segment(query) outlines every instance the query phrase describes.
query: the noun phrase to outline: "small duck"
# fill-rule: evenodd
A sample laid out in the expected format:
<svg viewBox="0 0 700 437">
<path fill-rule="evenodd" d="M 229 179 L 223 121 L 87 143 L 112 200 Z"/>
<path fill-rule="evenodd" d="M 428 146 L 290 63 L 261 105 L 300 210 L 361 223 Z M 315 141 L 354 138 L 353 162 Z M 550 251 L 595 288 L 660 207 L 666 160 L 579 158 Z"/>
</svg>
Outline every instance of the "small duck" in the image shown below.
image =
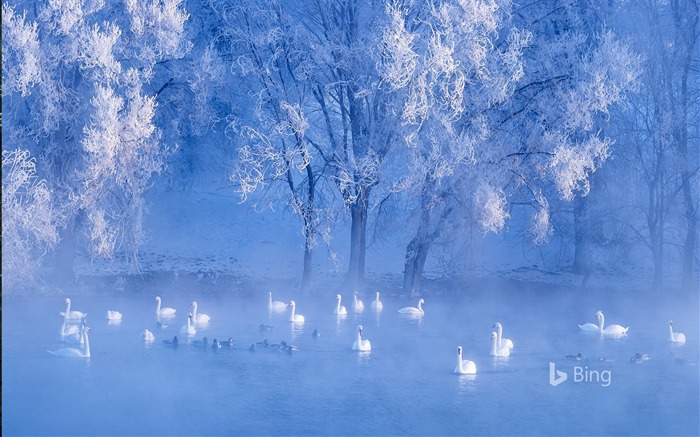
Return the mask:
<svg viewBox="0 0 700 437">
<path fill-rule="evenodd" d="M 231 348 L 234 346 L 235 340 L 230 337 L 229 336 L 228 340 L 218 341 L 220 347 Z"/>
<path fill-rule="evenodd" d="M 208 343 L 208 339 L 205 335 L 202 340 L 195 340 L 191 342 L 192 346 L 197 347 L 207 347 Z"/>
<path fill-rule="evenodd" d="M 259 327 L 259 331 L 264 332 L 268 332 L 273 330 L 274 329 L 273 326 L 264 324 L 260 324 Z"/>
<path fill-rule="evenodd" d="M 178 345 L 178 340 L 177 336 L 174 336 L 172 340 L 163 340 L 163 343 L 168 346 L 177 347 Z"/>
<path fill-rule="evenodd" d="M 286 341 L 282 341 L 281 344 L 283 350 L 291 354 L 291 353 L 299 351 L 299 348 L 296 346 L 287 344 Z"/>
<path fill-rule="evenodd" d="M 320 334 L 317 329 L 314 329 L 313 333 L 312 331 L 312 337 L 314 340 L 318 340 L 320 336 Z"/>
<path fill-rule="evenodd" d="M 632 356 L 630 360 L 633 363 L 638 364 L 642 363 L 651 359 L 650 355 L 649 354 L 635 353 L 636 354 Z"/>
<path fill-rule="evenodd" d="M 575 355 L 566 355 L 566 358 L 569 359 L 579 361 L 584 361 L 585 359 L 585 357 L 580 353 L 579 353 Z"/>
<path fill-rule="evenodd" d="M 255 352 L 256 350 L 255 344 L 251 344 L 251 346 L 247 349 L 251 352 Z"/>
<path fill-rule="evenodd" d="M 215 349 L 220 349 L 221 347 L 221 343 L 215 338 L 212 343 L 212 348 Z"/>
</svg>

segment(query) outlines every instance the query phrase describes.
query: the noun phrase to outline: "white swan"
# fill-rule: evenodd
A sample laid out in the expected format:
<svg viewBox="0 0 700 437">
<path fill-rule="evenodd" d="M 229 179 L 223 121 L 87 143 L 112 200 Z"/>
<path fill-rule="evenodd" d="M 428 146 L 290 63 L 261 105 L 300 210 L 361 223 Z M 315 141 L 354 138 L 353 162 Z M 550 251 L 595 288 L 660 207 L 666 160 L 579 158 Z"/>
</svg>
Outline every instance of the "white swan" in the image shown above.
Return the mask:
<svg viewBox="0 0 700 437">
<path fill-rule="evenodd" d="M 496 322 L 491 328 L 495 328 L 497 329 L 498 341 L 499 346 L 503 346 L 504 345 L 510 349 L 512 349 L 514 345 L 513 346 L 513 342 L 509 339 L 505 338 L 502 337 L 502 325 L 500 322 Z"/>
<path fill-rule="evenodd" d="M 304 323 L 305 320 L 303 315 L 299 314 L 296 314 L 295 309 L 295 305 L 296 305 L 294 300 L 293 300 L 287 305 L 291 307 L 291 310 L 289 320 L 290 322 L 299 323 Z"/>
<path fill-rule="evenodd" d="M 336 294 L 337 305 L 334 311 L 335 316 L 336 315 L 347 315 L 347 310 L 345 306 L 341 306 L 341 302 L 342 298 L 340 294 Z"/>
<path fill-rule="evenodd" d="M 206 314 L 202 313 L 197 313 L 197 311 L 198 305 L 196 301 L 193 301 L 191 305 L 193 310 L 192 313 L 193 319 L 195 323 L 204 324 L 208 323 L 210 320 L 210 316 Z"/>
<path fill-rule="evenodd" d="M 278 313 L 284 312 L 286 310 L 287 306 L 288 305 L 283 302 L 279 301 L 273 301 L 272 298 L 272 293 L 270 292 L 267 294 L 269 295 L 268 304 L 268 309 L 273 312 Z"/>
<path fill-rule="evenodd" d="M 607 335 L 626 335 L 627 331 L 628 331 L 629 327 L 623 327 L 620 325 L 614 324 L 608 325 L 610 326 L 605 327 L 604 316 L 602 312 L 603 311 L 599 311 L 600 317 L 599 315 L 600 327 L 600 333 Z"/>
<path fill-rule="evenodd" d="M 405 307 L 398 310 L 399 313 L 402 314 L 411 316 L 416 317 L 421 317 L 424 315 L 424 311 L 422 307 L 422 305 L 426 303 L 422 297 L 418 302 L 417 307 Z"/>
<path fill-rule="evenodd" d="M 469 360 L 462 360 L 462 347 L 458 346 L 457 360 L 457 364 L 454 371 L 455 374 L 476 374 L 477 370 L 476 366 L 474 362 Z"/>
<path fill-rule="evenodd" d="M 122 313 L 118 311 L 108 310 L 106 315 L 106 319 L 109 320 L 122 320 Z"/>
<path fill-rule="evenodd" d="M 149 343 L 154 341 L 155 339 L 155 337 L 153 333 L 147 329 L 145 329 L 142 333 L 142 338 L 144 341 L 145 342 Z"/>
<path fill-rule="evenodd" d="M 84 326 L 84 322 L 82 325 L 67 325 L 67 320 L 64 316 L 64 319 L 61 329 L 61 341 L 71 343 L 78 343 L 83 344 L 84 340 L 81 327 Z"/>
<path fill-rule="evenodd" d="M 582 325 L 578 325 L 581 330 L 587 332 L 600 332 L 602 331 L 601 324 L 601 320 L 602 312 L 598 310 L 595 315 L 596 318 L 598 323 L 596 324 L 590 323 L 586 323 Z"/>
<path fill-rule="evenodd" d="M 686 342 L 686 338 L 684 334 L 679 332 L 674 334 L 673 329 L 673 322 L 669 320 L 669 333 L 668 340 L 669 342 L 678 343 L 682 344 Z"/>
<path fill-rule="evenodd" d="M 169 307 L 161 307 L 161 300 L 160 296 L 156 296 L 155 301 L 157 302 L 156 313 L 157 315 L 162 316 L 174 316 L 176 312 L 176 309 Z"/>
<path fill-rule="evenodd" d="M 370 340 L 362 339 L 362 335 L 363 329 L 362 325 L 358 325 L 358 330 L 357 337 L 354 343 L 353 342 L 352 350 L 363 351 L 371 351 L 371 345 Z"/>
<path fill-rule="evenodd" d="M 354 293 L 354 300 L 352 306 L 353 312 L 356 313 L 362 313 L 364 310 L 364 305 L 362 301 L 358 299 L 358 293 L 356 290 Z"/>
<path fill-rule="evenodd" d="M 371 303 L 371 308 L 373 311 L 380 312 L 383 310 L 383 304 L 380 300 L 380 293 L 376 291 L 375 301 L 374 299 Z"/>
<path fill-rule="evenodd" d="M 196 330 L 194 326 L 192 324 L 192 314 L 190 313 L 189 312 L 186 325 L 183 326 L 180 331 L 181 334 L 191 335 L 195 335 L 196 334 Z"/>
<path fill-rule="evenodd" d="M 497 357 L 508 357 L 510 354 L 510 350 L 507 346 L 503 345 L 498 346 L 498 335 L 496 332 L 492 332 L 491 338 L 492 344 L 490 355 Z"/>
<path fill-rule="evenodd" d="M 83 341 L 84 345 L 83 350 L 76 348 L 63 348 L 53 351 L 46 351 L 55 356 L 70 358 L 90 358 L 91 355 L 89 342 L 88 335 L 90 328 L 84 327 L 82 331 Z"/>
<path fill-rule="evenodd" d="M 78 321 L 84 319 L 88 314 L 78 311 L 70 311 L 71 306 L 71 302 L 70 298 L 66 298 L 64 302 L 66 306 L 65 312 L 60 312 L 59 315 L 62 316 L 69 321 Z"/>
</svg>

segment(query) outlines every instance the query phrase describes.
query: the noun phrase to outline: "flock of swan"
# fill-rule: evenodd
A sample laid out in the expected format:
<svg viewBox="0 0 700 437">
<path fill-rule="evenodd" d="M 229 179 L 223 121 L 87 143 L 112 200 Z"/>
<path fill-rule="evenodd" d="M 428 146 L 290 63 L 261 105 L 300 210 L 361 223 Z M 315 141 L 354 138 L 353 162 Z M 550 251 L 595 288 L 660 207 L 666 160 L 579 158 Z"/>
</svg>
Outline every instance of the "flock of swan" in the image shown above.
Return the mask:
<svg viewBox="0 0 700 437">
<path fill-rule="evenodd" d="M 61 342 L 81 344 L 79 347 L 67 347 L 48 352 L 55 356 L 74 358 L 90 358 L 89 329 L 86 323 L 87 313 L 71 310 L 71 300 L 67 297 L 64 302 L 66 309 L 58 314 L 63 317 L 60 333 Z M 577 326 L 584 332 L 619 338 L 626 336 L 629 328 L 616 324 L 605 326 L 605 318 L 602 311 L 596 311 L 595 316 L 597 323 L 587 323 Z M 503 337 L 503 326 L 499 321 L 492 325 L 490 356 L 496 357 L 508 357 L 514 346 L 513 341 Z M 194 300 L 191 304 L 192 311 L 187 316 L 186 323 L 180 330 L 180 334 L 191 337 L 197 334 L 197 327 L 206 326 L 211 319 L 209 315 L 198 312 L 198 303 Z M 304 316 L 296 312 L 296 303 L 293 299 L 288 303 L 273 300 L 271 291 L 268 295 L 268 309 L 270 313 L 283 313 L 289 311 L 288 322 L 302 324 L 306 321 Z M 155 296 L 157 326 L 165 327 L 175 317 L 176 309 L 169 307 L 163 307 L 161 297 Z M 463 359 L 463 350 L 461 344 L 457 349 L 457 364 L 454 370 L 455 374 L 476 374 L 477 368 L 473 361 Z M 371 341 L 363 337 L 363 326 L 358 324 L 356 338 L 350 349 L 362 352 L 371 352 Z M 421 318 L 425 313 L 423 306 L 426 302 L 421 297 L 415 307 L 408 306 L 397 310 L 400 315 L 411 318 Z M 673 322 L 669 321 L 669 333 L 667 339 L 671 343 L 683 344 L 686 340 L 684 333 L 673 331 Z M 355 291 L 351 308 L 352 312 L 358 314 L 364 312 L 364 304 Z M 342 295 L 336 294 L 336 306 L 333 313 L 338 316 L 348 315 L 348 309 L 342 305 Z M 378 291 L 370 304 L 371 311 L 380 312 L 384 309 Z M 120 311 L 108 310 L 105 318 L 111 322 L 119 322 L 122 318 Z M 289 352 L 297 349 L 293 346 L 288 345 L 284 342 L 280 345 L 270 345 L 266 340 L 263 345 L 268 348 L 276 346 Z M 142 337 L 145 342 L 153 342 L 156 336 L 146 328 L 142 333 Z M 233 346 L 234 340 L 230 338 L 227 342 L 214 340 L 211 347 Z M 178 345 L 178 340 L 176 335 L 172 340 L 163 340 L 166 345 Z M 207 344 L 207 338 L 193 342 Z M 319 338 L 318 330 L 313 331 L 314 338 Z M 645 361 L 644 355 L 637 357 L 639 361 Z M 580 353 L 575 357 L 583 359 Z M 255 350 L 255 345 L 251 345 L 251 350 Z"/>
</svg>

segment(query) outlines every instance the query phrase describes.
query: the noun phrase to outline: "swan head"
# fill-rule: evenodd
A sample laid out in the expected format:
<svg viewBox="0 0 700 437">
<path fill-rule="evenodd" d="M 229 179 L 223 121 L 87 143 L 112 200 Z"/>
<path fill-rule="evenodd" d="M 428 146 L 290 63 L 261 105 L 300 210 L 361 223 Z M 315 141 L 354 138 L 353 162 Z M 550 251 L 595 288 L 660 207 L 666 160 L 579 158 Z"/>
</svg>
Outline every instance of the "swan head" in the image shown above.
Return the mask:
<svg viewBox="0 0 700 437">
<path fill-rule="evenodd" d="M 292 302 L 291 300 L 287 306 L 295 307 L 295 302 L 293 299 Z"/>
<path fill-rule="evenodd" d="M 67 304 L 71 303 L 71 302 L 70 298 L 67 298 L 64 300 L 64 304 Z"/>
<path fill-rule="evenodd" d="M 358 325 L 358 331 L 361 336 L 363 331 L 363 327 L 362 325 Z"/>
<path fill-rule="evenodd" d="M 424 305 L 425 303 L 424 299 L 422 297 L 419 301 L 419 304 Z"/>
<path fill-rule="evenodd" d="M 491 337 L 492 340 L 496 340 L 497 338 L 497 334 L 496 332 L 492 332 Z"/>
<path fill-rule="evenodd" d="M 595 315 L 597 319 L 598 318 L 603 317 L 603 313 L 600 309 L 599 311 L 597 311 Z"/>
<path fill-rule="evenodd" d="M 497 322 L 493 324 L 491 328 L 502 328 L 502 326 L 500 322 Z"/>
<path fill-rule="evenodd" d="M 161 300 L 160 296 L 155 296 L 155 299 L 154 300 L 158 302 L 162 301 Z"/>
<path fill-rule="evenodd" d="M 460 346 L 458 346 L 457 351 L 458 355 L 461 356 L 462 354 L 462 347 Z"/>
<path fill-rule="evenodd" d="M 337 294 L 336 297 L 337 300 L 340 300 L 341 299 L 341 295 L 339 294 Z"/>
<path fill-rule="evenodd" d="M 191 322 L 193 315 L 192 317 L 192 313 L 188 313 L 188 318 Z"/>
<path fill-rule="evenodd" d="M 670 326 L 673 326 L 673 323 L 670 319 L 668 322 Z"/>
</svg>

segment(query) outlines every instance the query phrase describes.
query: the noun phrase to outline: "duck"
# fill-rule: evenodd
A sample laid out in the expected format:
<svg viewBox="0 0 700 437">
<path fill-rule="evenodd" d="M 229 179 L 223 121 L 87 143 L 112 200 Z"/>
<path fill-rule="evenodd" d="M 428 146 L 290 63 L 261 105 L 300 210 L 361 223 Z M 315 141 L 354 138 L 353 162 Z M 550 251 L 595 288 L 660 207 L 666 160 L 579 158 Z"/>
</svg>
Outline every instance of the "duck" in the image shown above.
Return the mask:
<svg viewBox="0 0 700 437">
<path fill-rule="evenodd" d="M 491 328 L 495 328 L 498 335 L 498 342 L 500 346 L 504 345 L 510 349 L 514 348 L 513 347 L 513 343 L 510 339 L 504 338 L 502 338 L 502 326 L 500 322 L 496 322 Z"/>
<path fill-rule="evenodd" d="M 649 354 L 643 353 L 635 353 L 631 358 L 630 360 L 632 363 L 639 364 L 650 360 L 651 358 Z"/>
<path fill-rule="evenodd" d="M 306 321 L 305 320 L 304 316 L 300 314 L 296 314 L 296 304 L 294 300 L 293 300 L 287 305 L 292 308 L 291 309 L 289 320 L 290 322 L 297 323 L 303 323 Z"/>
<path fill-rule="evenodd" d="M 71 298 L 67 298 L 63 301 L 66 306 L 66 310 L 63 312 L 59 312 L 59 316 L 61 316 L 68 321 L 80 321 L 85 318 L 88 314 L 78 311 L 71 311 Z"/>
<path fill-rule="evenodd" d="M 196 330 L 194 326 L 192 324 L 192 314 L 190 313 L 189 312 L 186 325 L 182 326 L 181 330 L 180 331 L 181 334 L 185 334 L 191 336 L 196 334 Z"/>
<path fill-rule="evenodd" d="M 215 349 L 220 349 L 222 347 L 221 342 L 220 342 L 215 338 L 212 343 L 212 348 Z"/>
<path fill-rule="evenodd" d="M 580 361 L 584 361 L 585 359 L 585 357 L 580 353 L 575 354 L 577 355 L 567 355 L 564 357 L 571 360 Z"/>
<path fill-rule="evenodd" d="M 141 336 L 144 341 L 145 342 L 149 343 L 154 341 L 155 339 L 155 337 L 153 333 L 147 329 L 145 329 L 141 334 Z"/>
<path fill-rule="evenodd" d="M 118 311 L 108 310 L 106 315 L 106 319 L 112 321 L 122 320 L 122 313 Z"/>
<path fill-rule="evenodd" d="M 229 337 L 228 340 L 219 341 L 218 344 L 219 342 L 220 347 L 231 348 L 234 346 L 235 342 L 235 341 L 233 338 Z"/>
<path fill-rule="evenodd" d="M 210 320 L 210 316 L 206 314 L 202 313 L 197 313 L 198 305 L 196 301 L 191 302 L 193 321 L 198 324 L 207 324 Z"/>
<path fill-rule="evenodd" d="M 673 331 L 673 322 L 669 320 L 669 334 L 667 340 L 668 341 L 674 343 L 683 344 L 686 342 L 686 338 L 684 334 L 680 332 L 677 332 L 677 333 Z"/>
<path fill-rule="evenodd" d="M 91 356 L 89 340 L 88 334 L 90 331 L 89 327 L 85 326 L 82 330 L 83 341 L 84 345 L 82 349 L 76 348 L 61 348 L 57 350 L 51 351 L 46 351 L 55 356 L 69 358 L 90 358 Z"/>
<path fill-rule="evenodd" d="M 197 347 L 207 347 L 208 343 L 208 339 L 205 335 L 202 340 L 195 340 L 191 342 L 192 346 Z"/>
<path fill-rule="evenodd" d="M 415 317 L 421 317 L 424 315 L 424 311 L 422 307 L 425 303 L 424 299 L 422 297 L 418 302 L 417 307 L 405 307 L 398 310 L 399 313 L 405 315 Z"/>
<path fill-rule="evenodd" d="M 462 347 L 458 345 L 457 354 L 457 364 L 454 370 L 454 374 L 477 374 L 477 368 L 474 362 L 469 360 L 462 360 Z"/>
<path fill-rule="evenodd" d="M 354 313 L 362 313 L 364 310 L 364 306 L 363 302 L 359 299 L 358 298 L 358 293 L 356 290 L 354 293 L 354 299 L 352 307 Z"/>
<path fill-rule="evenodd" d="M 268 332 L 273 330 L 274 328 L 273 326 L 265 324 L 260 324 L 259 326 L 259 330 L 262 332 Z M 285 305 L 286 307 L 286 304 Z"/>
<path fill-rule="evenodd" d="M 371 351 L 371 344 L 369 340 L 362 338 L 363 329 L 362 325 L 358 325 L 357 337 L 352 346 L 352 350 L 363 351 Z"/>
<path fill-rule="evenodd" d="M 312 337 L 314 340 L 318 340 L 320 338 L 320 334 L 318 330 L 316 329 L 314 329 L 312 333 Z"/>
<path fill-rule="evenodd" d="M 163 343 L 168 346 L 170 346 L 177 347 L 179 343 L 177 336 L 174 336 L 172 340 L 163 340 Z"/>
<path fill-rule="evenodd" d="M 176 309 L 169 307 L 161 307 L 161 300 L 160 296 L 156 296 L 155 301 L 157 302 L 156 313 L 157 315 L 162 316 L 174 316 L 176 312 Z"/>
<path fill-rule="evenodd" d="M 268 308 L 271 312 L 280 313 L 285 311 L 287 307 L 287 306 L 288 305 L 283 302 L 279 301 L 273 301 L 272 298 L 272 293 L 268 291 Z"/>
<path fill-rule="evenodd" d="M 339 294 L 336 295 L 337 305 L 334 311 L 335 316 L 336 315 L 347 315 L 347 311 L 346 307 L 341 305 L 342 296 Z"/>
<path fill-rule="evenodd" d="M 508 357 L 510 354 L 510 349 L 505 345 L 498 345 L 498 335 L 496 332 L 492 332 L 491 336 L 492 344 L 490 355 L 496 357 Z"/>
<path fill-rule="evenodd" d="M 381 312 L 383 309 L 383 304 L 380 300 L 380 293 L 376 291 L 375 298 L 371 303 L 371 309 L 376 312 Z"/>
</svg>

